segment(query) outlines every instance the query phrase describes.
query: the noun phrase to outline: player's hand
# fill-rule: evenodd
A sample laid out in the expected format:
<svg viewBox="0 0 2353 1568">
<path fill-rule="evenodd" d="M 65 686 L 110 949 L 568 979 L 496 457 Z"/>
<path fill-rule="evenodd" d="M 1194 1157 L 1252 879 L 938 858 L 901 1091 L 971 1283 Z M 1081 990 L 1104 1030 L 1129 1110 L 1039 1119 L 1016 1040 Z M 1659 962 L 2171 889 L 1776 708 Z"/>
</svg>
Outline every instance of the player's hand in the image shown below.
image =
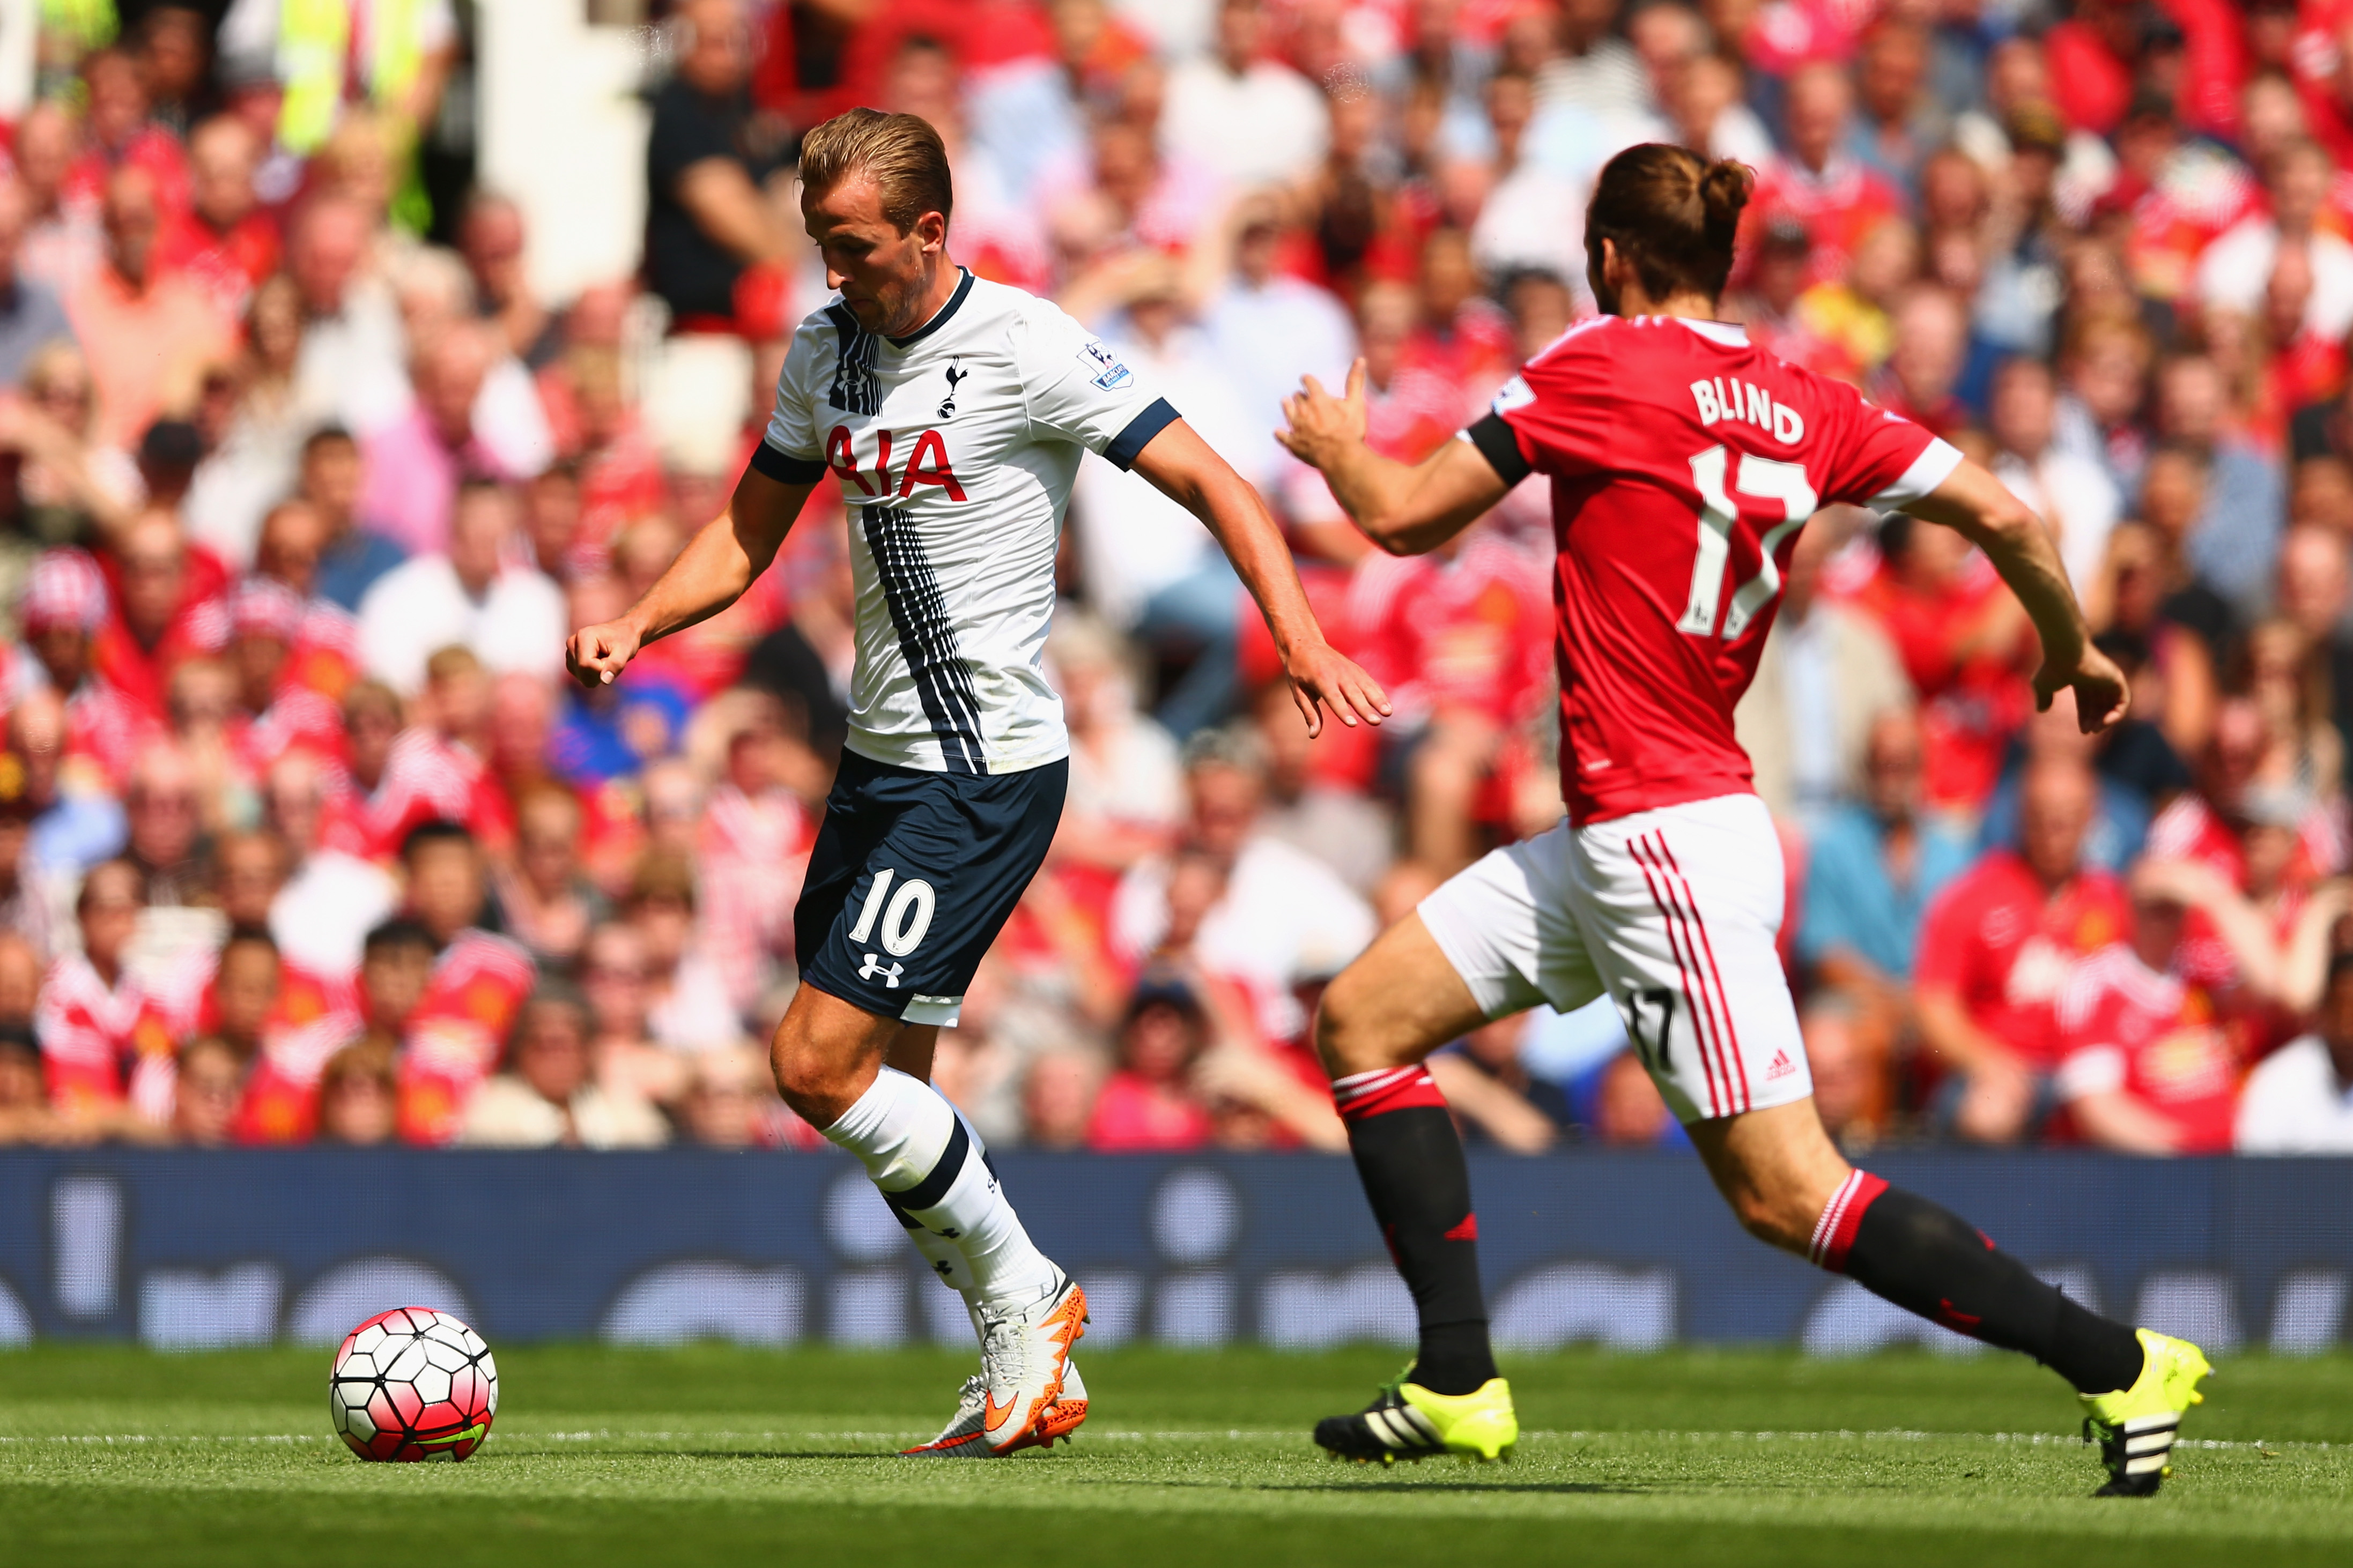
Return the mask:
<svg viewBox="0 0 2353 1568">
<path fill-rule="evenodd" d="M 1363 443 L 1369 421 L 1366 391 L 1366 362 L 1360 356 L 1349 368 L 1344 395 L 1335 398 L 1314 375 L 1303 376 L 1301 392 L 1285 398 L 1282 406 L 1290 428 L 1276 432 L 1276 440 L 1303 462 L 1321 470 L 1345 451 Z"/>
<path fill-rule="evenodd" d="M 2086 642 L 2072 668 L 2046 661 L 2033 679 L 2038 711 L 2048 710 L 2057 691 L 2072 689 L 2075 697 L 2080 732 L 2097 735 L 2123 720 L 2130 704 L 2129 682 L 2122 670 L 2105 654 Z"/>
<path fill-rule="evenodd" d="M 1356 727 L 1360 720 L 1377 727 L 1393 710 L 1380 685 L 1355 663 L 1320 641 L 1294 653 L 1287 662 L 1286 673 L 1291 683 L 1294 700 L 1304 718 L 1311 739 L 1320 735 L 1324 725 L 1324 710 L 1327 707 L 1345 727 Z"/>
<path fill-rule="evenodd" d="M 640 636 L 630 621 L 620 619 L 586 626 L 572 635 L 565 646 L 566 668 L 574 679 L 590 689 L 612 683 L 627 667 L 640 647 Z"/>
</svg>

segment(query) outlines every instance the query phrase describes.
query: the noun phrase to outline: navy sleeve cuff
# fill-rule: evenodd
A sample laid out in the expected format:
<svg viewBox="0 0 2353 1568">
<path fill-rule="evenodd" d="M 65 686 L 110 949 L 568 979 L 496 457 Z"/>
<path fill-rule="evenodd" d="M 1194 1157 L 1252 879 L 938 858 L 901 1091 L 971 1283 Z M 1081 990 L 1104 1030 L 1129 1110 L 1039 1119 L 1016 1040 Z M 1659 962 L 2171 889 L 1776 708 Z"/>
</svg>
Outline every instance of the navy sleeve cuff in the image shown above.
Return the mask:
<svg viewBox="0 0 2353 1568">
<path fill-rule="evenodd" d="M 1532 467 L 1521 450 L 1516 434 L 1500 416 L 1490 413 L 1468 427 L 1462 434 L 1489 462 L 1506 485 L 1515 487 L 1532 472 Z"/>
<path fill-rule="evenodd" d="M 1103 455 L 1109 461 L 1123 470 L 1130 470 L 1142 451 L 1161 430 L 1180 417 L 1178 412 L 1164 398 L 1158 398 L 1136 416 L 1108 446 Z"/>
<path fill-rule="evenodd" d="M 763 441 L 754 449 L 749 460 L 749 467 L 772 479 L 784 484 L 812 484 L 824 477 L 828 469 L 821 459 L 797 458 L 780 451 Z"/>
</svg>

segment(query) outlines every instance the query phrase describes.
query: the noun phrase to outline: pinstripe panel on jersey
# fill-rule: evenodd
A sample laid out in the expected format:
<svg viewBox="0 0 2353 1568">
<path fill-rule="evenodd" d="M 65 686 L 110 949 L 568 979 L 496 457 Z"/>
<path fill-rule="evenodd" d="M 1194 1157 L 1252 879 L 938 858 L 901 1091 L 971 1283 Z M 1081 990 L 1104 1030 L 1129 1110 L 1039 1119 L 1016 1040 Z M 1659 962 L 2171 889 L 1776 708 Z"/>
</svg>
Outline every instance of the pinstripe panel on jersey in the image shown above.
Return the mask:
<svg viewBox="0 0 2353 1568">
<path fill-rule="evenodd" d="M 828 394 L 828 403 L 838 410 L 871 416 L 880 414 L 881 396 L 879 381 L 874 371 L 880 341 L 859 325 L 846 304 L 829 306 L 824 313 L 838 330 L 835 378 Z"/>
<path fill-rule="evenodd" d="M 861 526 L 915 689 L 941 748 L 944 765 L 948 772 L 976 774 L 987 772 L 981 737 L 978 704 L 937 581 L 906 510 L 880 505 L 858 508 Z"/>
</svg>

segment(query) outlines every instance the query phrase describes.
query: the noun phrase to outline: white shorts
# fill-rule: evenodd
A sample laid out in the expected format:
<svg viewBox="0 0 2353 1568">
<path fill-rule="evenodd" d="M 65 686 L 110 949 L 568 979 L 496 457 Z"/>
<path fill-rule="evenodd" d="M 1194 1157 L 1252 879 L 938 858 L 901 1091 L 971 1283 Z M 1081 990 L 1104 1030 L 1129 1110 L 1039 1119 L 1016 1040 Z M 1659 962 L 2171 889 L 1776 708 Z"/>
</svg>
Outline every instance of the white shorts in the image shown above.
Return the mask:
<svg viewBox="0 0 2353 1568">
<path fill-rule="evenodd" d="M 1810 1096 L 1811 1083 L 1793 1003 L 1775 944 L 1785 906 L 1783 863 L 1774 826 L 1761 800 L 1745 794 L 1696 801 L 1573 829 L 1566 821 L 1538 837 L 1493 851 L 1429 895 L 1418 910 L 1428 930 L 1490 1019 L 1545 1003 L 1567 1013 L 1606 994 L 1614 1001 L 1641 1058 L 1671 1109 L 1686 1123 L 1785 1103 Z"/>
</svg>

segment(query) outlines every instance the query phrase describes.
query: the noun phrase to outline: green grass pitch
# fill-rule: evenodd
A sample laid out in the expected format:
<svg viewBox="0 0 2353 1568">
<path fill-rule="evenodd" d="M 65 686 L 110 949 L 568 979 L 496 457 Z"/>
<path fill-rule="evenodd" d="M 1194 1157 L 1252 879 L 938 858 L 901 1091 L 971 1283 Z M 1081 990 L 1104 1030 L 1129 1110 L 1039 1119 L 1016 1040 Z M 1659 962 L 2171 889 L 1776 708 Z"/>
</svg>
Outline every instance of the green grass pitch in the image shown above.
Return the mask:
<svg viewBox="0 0 2353 1568">
<path fill-rule="evenodd" d="M 2017 1358 L 1897 1355 L 1835 1363 L 1768 1353 L 1569 1354 L 1509 1363 L 1527 1436 L 1508 1466 L 1341 1467 L 1322 1458 L 1304 1438 L 1314 1416 L 1359 1404 L 1397 1363 L 1394 1354 L 1125 1352 L 1084 1356 L 1094 1415 L 1075 1446 L 997 1464 L 901 1461 L 887 1450 L 937 1426 L 968 1361 L 942 1352 L 763 1353 L 706 1347 L 665 1353 L 520 1348 L 501 1355 L 502 1408 L 491 1442 L 463 1466 L 360 1464 L 326 1433 L 324 1353 L 284 1352 L 168 1356 L 114 1347 L 47 1347 L 0 1354 L 0 1563 L 379 1565 L 653 1563 L 869 1565 L 1001 1561 L 1058 1564 L 1538 1563 L 2018 1565 L 2343 1564 L 2353 1561 L 2353 1361 L 2228 1360 L 2189 1425 L 2175 1479 L 2154 1501 L 2090 1500 L 2097 1463 L 2073 1437 L 2072 1401 L 2053 1378 Z"/>
</svg>

